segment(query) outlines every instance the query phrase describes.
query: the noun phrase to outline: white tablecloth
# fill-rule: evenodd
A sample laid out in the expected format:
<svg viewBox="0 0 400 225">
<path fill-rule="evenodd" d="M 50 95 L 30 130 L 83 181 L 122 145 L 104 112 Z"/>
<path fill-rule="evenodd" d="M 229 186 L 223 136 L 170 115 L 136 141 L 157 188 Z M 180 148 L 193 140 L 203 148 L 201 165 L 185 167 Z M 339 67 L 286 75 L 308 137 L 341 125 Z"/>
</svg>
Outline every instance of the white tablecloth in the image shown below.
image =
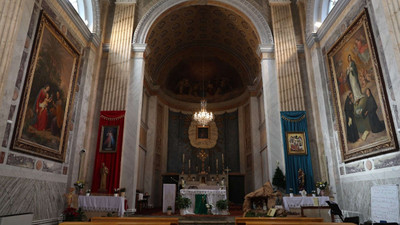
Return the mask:
<svg viewBox="0 0 400 225">
<path fill-rule="evenodd" d="M 228 212 L 223 212 L 217 209 L 216 204 L 217 200 L 226 200 L 226 190 L 215 190 L 195 189 L 181 189 L 180 192 L 182 197 L 186 197 L 190 199 L 192 203 L 189 208 L 186 208 L 183 212 L 184 215 L 189 214 L 194 214 L 195 202 L 195 195 L 198 194 L 203 194 L 207 195 L 207 203 L 211 205 L 212 205 L 212 211 L 211 209 L 212 214 L 219 215 L 225 214 Z"/>
<path fill-rule="evenodd" d="M 124 214 L 125 210 L 125 199 L 124 197 L 104 196 L 86 196 L 80 195 L 78 198 L 78 207 L 84 209 L 82 210 L 91 211 L 99 211 L 114 212 L 118 212 L 118 215 L 121 216 Z"/>
<path fill-rule="evenodd" d="M 301 208 L 301 206 L 314 206 L 314 202 L 313 200 L 314 198 L 318 198 L 319 206 L 328 206 L 326 202 L 327 200 L 328 202 L 329 198 L 328 196 L 308 197 L 304 197 L 301 196 L 297 197 L 283 197 L 283 201 L 285 209 L 289 212 L 290 208 Z"/>
</svg>

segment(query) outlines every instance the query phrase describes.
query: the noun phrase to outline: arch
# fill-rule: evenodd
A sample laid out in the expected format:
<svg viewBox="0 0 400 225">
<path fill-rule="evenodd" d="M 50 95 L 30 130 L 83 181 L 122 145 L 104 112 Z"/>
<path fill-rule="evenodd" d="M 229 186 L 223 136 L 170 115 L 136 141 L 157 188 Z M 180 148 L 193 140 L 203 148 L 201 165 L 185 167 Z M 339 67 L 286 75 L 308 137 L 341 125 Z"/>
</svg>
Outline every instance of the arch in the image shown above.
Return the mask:
<svg viewBox="0 0 400 225">
<path fill-rule="evenodd" d="M 308 36 L 317 31 L 317 27 L 315 25 L 316 21 L 317 22 L 323 23 L 332 9 L 336 3 L 340 1 L 341 0 L 309 0 L 307 1 L 306 18 L 306 35 Z"/>
<path fill-rule="evenodd" d="M 75 9 L 88 28 L 92 33 L 100 34 L 100 25 L 99 23 L 100 19 L 100 15 L 99 0 L 82 0 L 84 1 L 76 0 L 69 0 L 69 1 Z"/>
<path fill-rule="evenodd" d="M 267 22 L 259 11 L 253 6 L 243 1 L 237 0 L 216 0 L 212 2 L 219 3 L 217 5 L 222 4 L 228 5 L 236 9 L 241 12 L 250 19 L 257 31 L 259 35 L 261 41 L 260 45 L 273 45 L 273 38 L 271 30 Z M 160 15 L 171 8 L 185 2 L 189 2 L 192 0 L 162 0 L 157 2 L 154 6 L 152 6 L 139 22 L 137 27 L 134 33 L 133 43 L 138 44 L 144 44 L 148 33 L 151 26 Z M 208 1 L 208 4 L 212 5 L 213 3 Z M 199 1 L 193 1 L 194 4 Z"/>
</svg>

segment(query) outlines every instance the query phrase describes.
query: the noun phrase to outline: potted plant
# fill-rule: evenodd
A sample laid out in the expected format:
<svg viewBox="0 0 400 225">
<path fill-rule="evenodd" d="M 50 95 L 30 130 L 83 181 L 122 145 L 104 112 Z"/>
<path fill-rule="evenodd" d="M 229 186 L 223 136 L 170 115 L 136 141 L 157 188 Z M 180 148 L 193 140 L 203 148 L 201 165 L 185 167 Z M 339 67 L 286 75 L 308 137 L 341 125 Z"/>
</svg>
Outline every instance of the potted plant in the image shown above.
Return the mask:
<svg viewBox="0 0 400 225">
<path fill-rule="evenodd" d="M 63 221 L 83 221 L 87 218 L 86 217 L 82 209 L 81 208 L 77 209 L 76 208 L 68 207 L 63 212 Z"/>
<path fill-rule="evenodd" d="M 167 215 L 169 215 L 169 217 L 172 213 L 172 206 L 168 206 L 167 209 Z"/>
<path fill-rule="evenodd" d="M 120 196 L 123 197 L 125 197 L 126 189 L 127 188 L 120 188 L 119 193 L 120 191 Z"/>
<path fill-rule="evenodd" d="M 87 189 L 86 192 L 86 196 L 90 196 L 91 193 L 91 189 Z"/>
<path fill-rule="evenodd" d="M 190 199 L 186 197 L 183 197 L 180 195 L 179 194 L 176 200 L 176 206 L 180 209 L 180 213 L 181 215 L 185 214 L 183 213 L 184 209 L 188 208 L 191 204 L 192 203 Z"/>
<path fill-rule="evenodd" d="M 218 200 L 216 203 L 216 207 L 221 211 L 223 215 L 226 215 L 227 214 L 228 206 L 228 200 Z"/>
<path fill-rule="evenodd" d="M 83 194 L 83 189 L 85 185 L 84 181 L 76 181 L 74 184 L 75 187 L 77 191 L 77 194 Z"/>
<path fill-rule="evenodd" d="M 319 195 L 324 196 L 325 194 L 325 190 L 328 184 L 327 181 L 321 181 L 316 183 L 317 191 L 319 190 Z"/>
</svg>

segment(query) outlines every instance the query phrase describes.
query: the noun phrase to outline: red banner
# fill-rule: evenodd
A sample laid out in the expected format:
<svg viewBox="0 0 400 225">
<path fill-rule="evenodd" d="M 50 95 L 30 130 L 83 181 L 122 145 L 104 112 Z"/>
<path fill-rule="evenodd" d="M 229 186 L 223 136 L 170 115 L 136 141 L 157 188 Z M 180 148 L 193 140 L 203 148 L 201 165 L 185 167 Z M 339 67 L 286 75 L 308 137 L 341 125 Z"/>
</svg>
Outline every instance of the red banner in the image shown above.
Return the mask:
<svg viewBox="0 0 400 225">
<path fill-rule="evenodd" d="M 92 192 L 99 192 L 100 187 L 101 183 L 102 172 L 107 174 L 104 181 L 106 188 L 105 192 L 111 194 L 114 188 L 119 188 L 120 174 L 121 159 L 122 145 L 124 125 L 124 121 L 125 111 L 100 111 L 100 117 L 97 144 L 95 161 L 92 184 Z M 103 168 L 103 163 L 108 170 L 105 172 Z"/>
</svg>

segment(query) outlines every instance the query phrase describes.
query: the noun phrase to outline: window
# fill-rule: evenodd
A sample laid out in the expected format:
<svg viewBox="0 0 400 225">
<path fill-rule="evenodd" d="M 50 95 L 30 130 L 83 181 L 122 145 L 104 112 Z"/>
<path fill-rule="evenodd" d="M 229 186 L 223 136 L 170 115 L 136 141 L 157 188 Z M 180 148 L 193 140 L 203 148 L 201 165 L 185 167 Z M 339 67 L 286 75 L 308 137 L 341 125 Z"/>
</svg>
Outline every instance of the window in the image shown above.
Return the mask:
<svg viewBox="0 0 400 225">
<path fill-rule="evenodd" d="M 93 32 L 93 11 L 92 0 L 68 0 L 78 13 L 91 32 Z"/>
</svg>

